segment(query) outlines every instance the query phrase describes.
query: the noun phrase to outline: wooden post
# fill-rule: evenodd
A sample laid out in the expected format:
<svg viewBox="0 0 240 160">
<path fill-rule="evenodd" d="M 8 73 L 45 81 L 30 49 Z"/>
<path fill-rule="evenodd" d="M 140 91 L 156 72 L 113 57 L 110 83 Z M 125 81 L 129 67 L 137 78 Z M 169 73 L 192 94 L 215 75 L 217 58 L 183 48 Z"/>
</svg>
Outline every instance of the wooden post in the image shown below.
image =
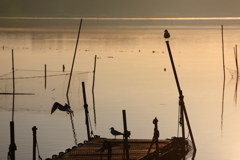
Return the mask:
<svg viewBox="0 0 240 160">
<path fill-rule="evenodd" d="M 87 134 L 88 140 L 91 140 L 89 126 L 89 122 L 88 119 L 89 119 L 88 115 L 89 117 L 88 112 L 88 106 L 86 98 L 85 87 L 85 85 L 83 81 L 82 83 L 82 89 L 84 102 L 85 116 L 86 120 L 85 121 L 87 130 Z"/>
<path fill-rule="evenodd" d="M 221 130 L 223 127 L 223 119 L 224 105 L 225 90 L 225 78 L 226 80 L 225 75 L 225 64 L 224 49 L 224 40 L 223 29 L 223 25 L 221 25 L 221 29 L 222 41 L 222 52 L 223 66 L 223 84 L 222 99 L 222 106 L 221 121 Z"/>
<path fill-rule="evenodd" d="M 153 121 L 154 127 L 154 137 L 156 148 L 156 160 L 160 159 L 159 158 L 159 148 L 158 141 L 159 135 L 158 124 L 157 126 L 158 121 L 156 117 Z"/>
<path fill-rule="evenodd" d="M 79 27 L 77 39 L 76 43 L 75 50 L 73 58 L 71 70 L 69 78 L 68 86 L 67 90 L 66 95 L 68 101 L 68 105 L 70 105 L 69 99 L 68 96 L 70 85 L 72 74 L 75 60 L 77 49 L 79 39 L 80 35 L 81 28 L 82 24 L 82 19 L 81 19 Z"/>
<path fill-rule="evenodd" d="M 32 126 L 33 136 L 33 160 L 36 160 L 36 146 L 37 142 L 36 137 L 36 131 L 37 129 L 35 125 L 33 128 Z"/>
<path fill-rule="evenodd" d="M 223 68 L 224 80 L 225 78 L 225 62 L 224 49 L 224 43 L 223 30 L 223 25 L 221 25 L 221 29 L 222 41 L 222 50 L 223 64 Z"/>
<path fill-rule="evenodd" d="M 14 121 L 14 116 L 15 102 L 15 73 L 14 69 L 15 71 L 14 64 L 14 52 L 12 48 L 12 77 L 13 83 L 12 81 L 13 85 L 13 97 L 12 112 L 12 121 Z"/>
<path fill-rule="evenodd" d="M 95 79 L 96 67 L 96 63 L 97 55 L 95 55 L 94 62 L 93 78 L 92 91 L 93 104 L 94 116 L 94 121 L 96 127 L 96 116 L 95 101 L 94 91 L 95 83 Z"/>
<path fill-rule="evenodd" d="M 64 73 L 65 71 L 65 65 L 63 63 L 62 70 Z"/>
<path fill-rule="evenodd" d="M 15 136 L 14 125 L 14 121 L 11 121 L 10 124 L 10 138 L 11 144 L 9 146 L 9 153 L 8 153 L 11 159 L 11 160 L 15 160 L 15 150 L 17 150 L 17 148 L 15 142 Z"/>
<path fill-rule="evenodd" d="M 92 94 L 94 91 L 95 81 L 95 77 L 96 67 L 96 63 L 97 55 L 95 55 L 94 62 L 94 66 L 93 75 L 93 79 L 92 90 Z"/>
<path fill-rule="evenodd" d="M 47 82 L 47 68 L 45 63 L 44 68 L 44 83 L 45 81 L 44 86 L 46 90 Z"/>
<path fill-rule="evenodd" d="M 124 144 L 125 156 L 126 160 L 129 160 L 129 149 L 128 142 L 128 138 L 130 135 L 130 133 L 127 129 L 127 124 L 126 115 L 126 111 L 124 110 L 122 111 L 123 117 L 124 131 Z"/>
</svg>

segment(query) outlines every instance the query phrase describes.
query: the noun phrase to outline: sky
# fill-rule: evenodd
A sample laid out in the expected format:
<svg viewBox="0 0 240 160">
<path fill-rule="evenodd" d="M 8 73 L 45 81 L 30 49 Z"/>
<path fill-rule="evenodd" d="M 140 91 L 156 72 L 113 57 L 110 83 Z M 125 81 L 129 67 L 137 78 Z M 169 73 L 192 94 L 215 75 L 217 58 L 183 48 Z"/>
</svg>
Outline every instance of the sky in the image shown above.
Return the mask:
<svg viewBox="0 0 240 160">
<path fill-rule="evenodd" d="M 174 17 L 236 17 L 240 16 L 240 10 L 239 8 L 240 4 L 240 0 L 194 0 L 0 0 L 0 17 L 67 17 L 79 17 L 84 18 L 88 17 L 99 18 L 151 18 Z"/>
</svg>

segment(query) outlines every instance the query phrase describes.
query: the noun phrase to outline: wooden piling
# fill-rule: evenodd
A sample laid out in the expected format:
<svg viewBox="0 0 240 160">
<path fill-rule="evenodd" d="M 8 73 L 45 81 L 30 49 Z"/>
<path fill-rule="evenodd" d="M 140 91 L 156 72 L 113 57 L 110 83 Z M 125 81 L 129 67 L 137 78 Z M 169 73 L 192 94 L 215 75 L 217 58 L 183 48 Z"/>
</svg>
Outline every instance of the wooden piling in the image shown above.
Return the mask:
<svg viewBox="0 0 240 160">
<path fill-rule="evenodd" d="M 223 68 L 224 80 L 225 78 L 225 62 L 224 49 L 224 40 L 223 29 L 223 25 L 221 25 L 221 29 L 222 41 L 222 52 L 223 64 Z"/>
<path fill-rule="evenodd" d="M 83 81 L 82 84 L 82 89 L 84 102 L 85 116 L 85 121 L 86 125 L 87 133 L 88 140 L 91 140 L 90 132 L 89 127 L 89 119 L 88 115 L 89 117 L 88 112 L 88 106 L 86 98 L 85 85 Z"/>
<path fill-rule="evenodd" d="M 191 128 L 189 118 L 188 120 L 188 115 L 186 110 L 184 101 L 184 97 L 182 93 L 178 79 L 178 78 L 175 67 L 171 51 L 170 47 L 169 42 L 170 41 L 166 40 L 166 43 L 169 54 L 170 59 L 172 66 L 173 71 L 179 94 L 179 104 L 181 107 L 182 112 L 181 115 L 184 116 L 185 115 L 186 122 L 188 127 L 190 136 L 193 144 L 194 151 L 198 150 L 196 148 L 196 147 L 193 135 Z M 182 137 L 184 141 L 185 139 L 185 131 L 183 123 L 182 123 Z M 182 122 L 185 122 L 184 121 L 183 117 L 181 117 Z"/>
<path fill-rule="evenodd" d="M 36 137 L 36 131 L 37 129 L 35 125 L 33 128 L 32 126 L 33 136 L 33 160 L 36 160 L 36 146 L 37 142 Z"/>
<path fill-rule="evenodd" d="M 15 142 L 15 136 L 14 125 L 14 121 L 11 121 L 10 124 L 10 142 L 9 151 L 9 155 L 11 159 L 11 160 L 15 160 L 15 150 L 17 150 L 17 148 Z"/>
<path fill-rule="evenodd" d="M 224 105 L 225 90 L 225 78 L 226 80 L 225 75 L 225 63 L 224 48 L 224 38 L 223 29 L 223 25 L 221 25 L 221 29 L 222 41 L 222 52 L 223 66 L 223 84 L 222 99 L 222 106 L 221 121 L 221 130 L 223 127 L 223 119 Z"/>
<path fill-rule="evenodd" d="M 71 70 L 69 78 L 68 86 L 66 94 L 68 102 L 68 105 L 70 105 L 69 99 L 68 96 L 70 85 L 72 74 L 75 60 L 77 49 L 79 39 L 80 35 L 81 28 L 82 24 L 82 19 L 81 19 L 79 27 L 77 39 L 76 43 L 75 50 L 73 58 Z"/>
<path fill-rule="evenodd" d="M 124 131 L 124 146 L 125 156 L 126 160 L 129 160 L 129 148 L 128 141 L 129 133 L 130 133 L 127 129 L 127 124 L 126 115 L 126 111 L 124 110 L 122 111 L 123 117 Z"/>
<path fill-rule="evenodd" d="M 14 121 L 14 116 L 15 102 L 15 73 L 14 69 L 15 71 L 14 66 L 14 52 L 12 48 L 12 78 L 13 82 L 12 80 L 13 86 L 13 96 L 12 111 L 12 121 Z"/>
<path fill-rule="evenodd" d="M 94 116 L 94 122 L 96 126 L 96 116 L 95 101 L 94 90 L 95 84 L 95 80 L 96 66 L 97 55 L 95 55 L 94 62 L 93 76 L 92 91 L 93 106 Z"/>
<path fill-rule="evenodd" d="M 45 63 L 44 68 L 44 87 L 46 90 L 47 82 L 47 67 Z"/>
</svg>

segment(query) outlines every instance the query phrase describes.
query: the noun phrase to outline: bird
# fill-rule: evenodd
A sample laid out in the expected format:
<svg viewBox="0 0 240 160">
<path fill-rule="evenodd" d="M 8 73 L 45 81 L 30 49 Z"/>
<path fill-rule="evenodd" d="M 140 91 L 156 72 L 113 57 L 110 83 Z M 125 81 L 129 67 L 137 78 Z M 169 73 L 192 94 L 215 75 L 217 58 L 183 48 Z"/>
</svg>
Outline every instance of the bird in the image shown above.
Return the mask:
<svg viewBox="0 0 240 160">
<path fill-rule="evenodd" d="M 109 129 L 111 130 L 111 134 L 115 136 L 115 140 L 116 138 L 117 135 L 122 135 L 124 134 L 116 130 L 112 127 Z"/>
<path fill-rule="evenodd" d="M 65 103 L 65 105 L 64 106 L 57 102 L 55 102 L 52 107 L 51 114 L 57 109 L 59 109 L 61 111 L 65 111 L 69 114 L 73 115 L 74 117 L 73 111 L 72 111 L 70 106 L 69 105 Z"/>
<path fill-rule="evenodd" d="M 170 38 L 170 32 L 169 34 L 168 30 L 163 31 L 166 32 L 164 34 L 164 38 L 167 38 L 165 39 Z"/>
</svg>

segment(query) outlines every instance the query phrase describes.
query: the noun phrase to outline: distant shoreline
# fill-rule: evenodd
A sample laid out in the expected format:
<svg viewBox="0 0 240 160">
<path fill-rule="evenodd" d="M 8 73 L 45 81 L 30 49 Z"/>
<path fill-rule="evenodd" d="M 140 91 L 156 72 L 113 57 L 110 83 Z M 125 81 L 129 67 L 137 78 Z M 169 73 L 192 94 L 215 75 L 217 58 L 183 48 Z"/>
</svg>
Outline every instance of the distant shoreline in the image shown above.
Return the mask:
<svg viewBox="0 0 240 160">
<path fill-rule="evenodd" d="M 126 20 L 140 20 L 142 21 L 147 20 L 145 21 L 153 20 L 151 21 L 160 20 L 164 21 L 181 20 L 214 20 L 240 20 L 240 17 L 191 17 L 173 18 L 91 18 L 87 17 L 83 18 L 79 17 L 0 17 L 0 19 L 33 19 L 41 19 L 48 20 L 46 19 L 53 20 L 53 19 L 60 20 L 81 20 L 79 19 L 90 20 L 121 20 L 125 21 Z"/>
</svg>

